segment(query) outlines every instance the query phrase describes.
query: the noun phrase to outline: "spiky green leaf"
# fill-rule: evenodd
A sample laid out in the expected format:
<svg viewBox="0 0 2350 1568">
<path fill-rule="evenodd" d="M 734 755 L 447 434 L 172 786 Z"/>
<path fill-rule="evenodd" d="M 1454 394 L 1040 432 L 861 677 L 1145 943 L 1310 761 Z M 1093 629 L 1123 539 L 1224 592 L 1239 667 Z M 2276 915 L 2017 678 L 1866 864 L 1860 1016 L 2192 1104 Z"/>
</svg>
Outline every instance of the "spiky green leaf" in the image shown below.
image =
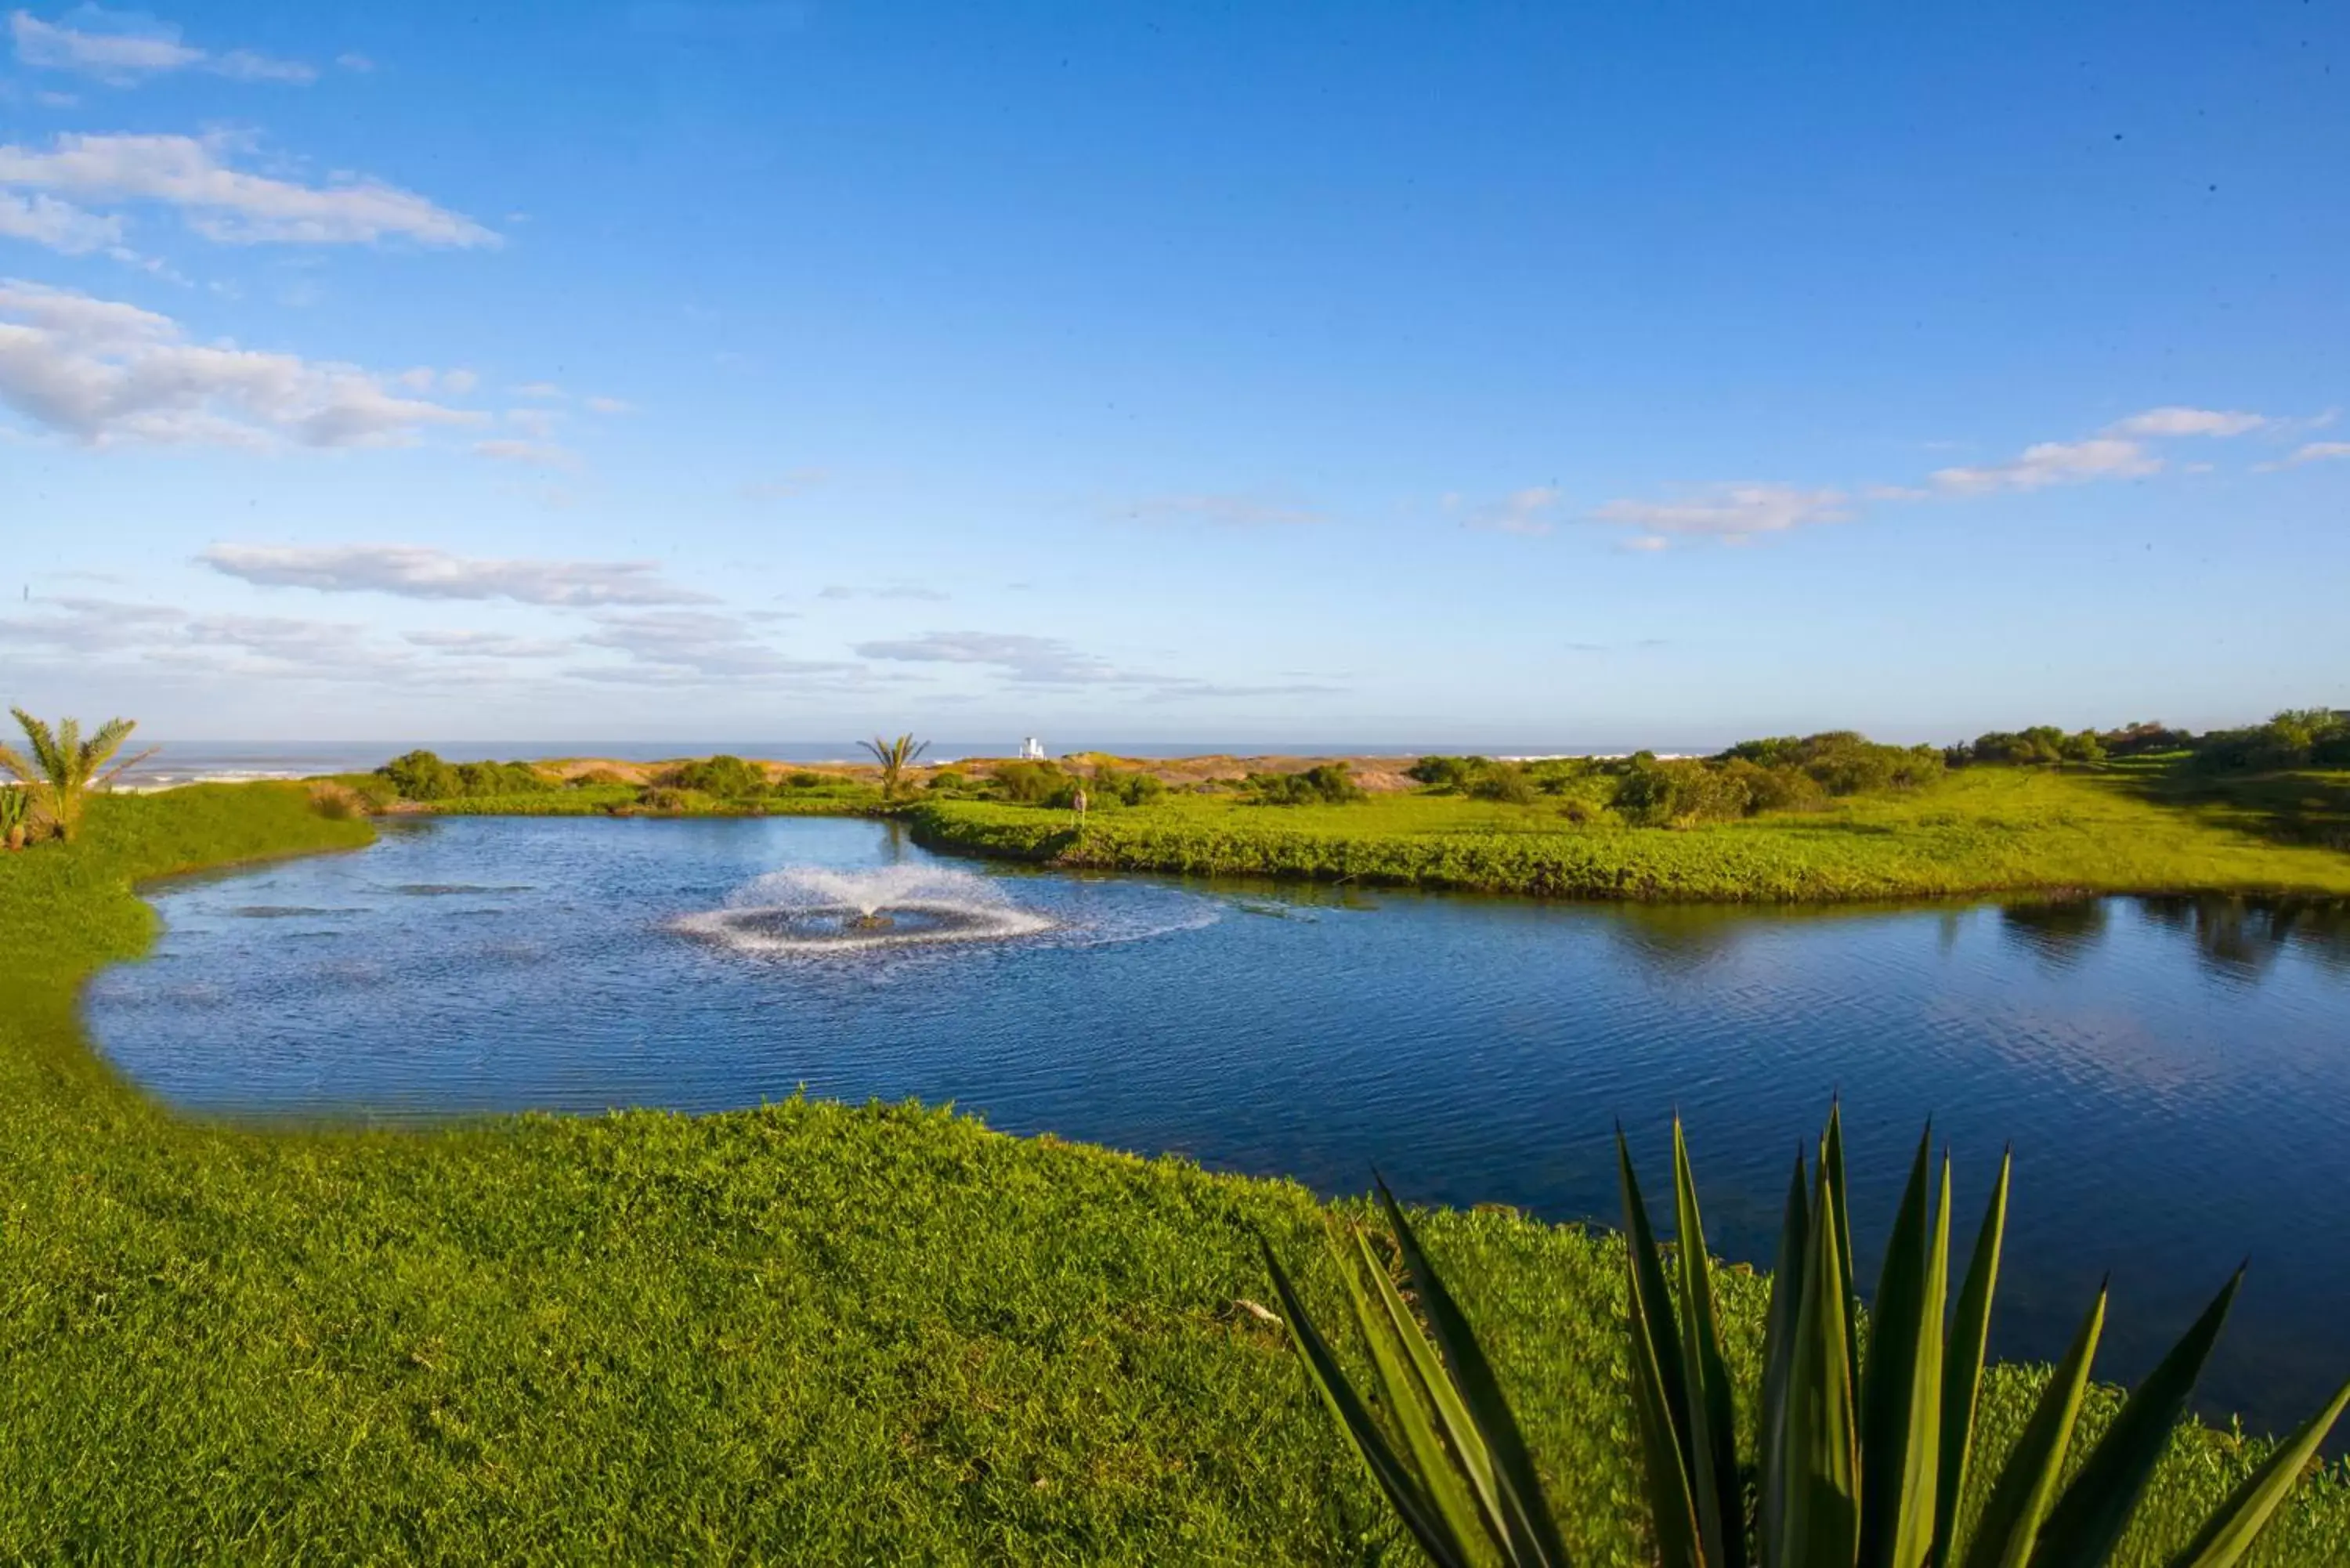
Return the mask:
<svg viewBox="0 0 2350 1568">
<path fill-rule="evenodd" d="M 2134 1391 L 2053 1511 L 2042 1532 L 2038 1563 L 2052 1568 L 2078 1563 L 2104 1563 L 2117 1544 L 2187 1404 L 2203 1366 L 2220 1333 L 2243 1275 L 2241 1267 L 2184 1336 Z"/>
<path fill-rule="evenodd" d="M 1565 1568 L 1566 1554 L 1518 1425 L 1461 1311 L 1423 1251 L 1404 1213 L 1382 1179 L 1377 1190 L 1445 1366 L 1492 1458 L 1510 1553 L 1517 1563 Z"/>
<path fill-rule="evenodd" d="M 2230 1568 L 2245 1554 L 2315 1454 L 2350 1401 L 2350 1384 L 2345 1384 L 2327 1405 L 2277 1446 L 2268 1459 L 2242 1481 L 2188 1546 L 2173 1559 L 2169 1568 Z"/>
<path fill-rule="evenodd" d="M 1948 1338 L 1940 1403 L 1939 1475 L 1937 1488 L 1933 1560 L 1938 1563 L 1954 1563 L 1957 1514 L 1967 1483 L 1991 1306 L 1995 1296 L 2012 1163 L 2012 1151 L 2005 1151 L 1976 1239 Z"/>
<path fill-rule="evenodd" d="M 1931 1544 L 1939 1438 L 1937 1414 L 1942 1355 L 1942 1269 L 1937 1266 L 1933 1208 L 1929 1196 L 1930 1127 L 1919 1142 L 1886 1253 L 1872 1311 L 1870 1340 L 1861 1394 L 1861 1562 L 1874 1568 L 1918 1568 Z"/>
<path fill-rule="evenodd" d="M 1965 1568 L 2025 1568 L 2059 1483 L 2104 1321 L 2108 1293 L 2102 1286 L 2065 1355 L 2050 1378 L 2022 1436 L 2013 1448 L 1977 1523 L 1965 1561 Z"/>
</svg>

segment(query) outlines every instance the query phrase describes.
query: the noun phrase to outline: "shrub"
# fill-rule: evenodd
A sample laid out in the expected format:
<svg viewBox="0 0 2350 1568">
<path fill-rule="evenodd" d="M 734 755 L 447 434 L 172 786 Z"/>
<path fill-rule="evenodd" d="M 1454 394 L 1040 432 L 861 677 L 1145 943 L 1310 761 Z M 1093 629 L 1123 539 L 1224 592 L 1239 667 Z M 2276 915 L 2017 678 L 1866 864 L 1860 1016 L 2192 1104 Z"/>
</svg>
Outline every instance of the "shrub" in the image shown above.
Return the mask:
<svg viewBox="0 0 2350 1568">
<path fill-rule="evenodd" d="M 1255 797 L 1256 804 L 1281 805 L 1351 803 L 1367 798 L 1344 763 L 1323 763 L 1293 774 L 1250 774 L 1244 784 Z"/>
<path fill-rule="evenodd" d="M 2207 734 L 2198 742 L 2191 765 L 2203 772 L 2263 772 L 2314 765 L 2343 765 L 2350 763 L 2350 718 L 2327 709 L 2282 711 L 2262 725 Z"/>
<path fill-rule="evenodd" d="M 1971 1523 L 1962 1530 L 1960 1505 L 1978 1454 L 1977 1407 L 2007 1210 L 2009 1167 L 2003 1159 L 1952 1314 L 1949 1303 L 1950 1207 L 1948 1158 L 1936 1182 L 1922 1138 L 1889 1240 L 1863 1347 L 1852 1265 L 1842 1131 L 1832 1111 L 1813 1175 L 1796 1157 L 1765 1319 L 1754 1485 L 1738 1463 L 1738 1404 L 1719 1333 L 1711 1266 L 1680 1125 L 1673 1126 L 1674 1249 L 1658 1245 L 1621 1129 L 1617 1145 L 1627 1241 L 1630 1415 L 1658 1555 L 1670 1568 L 1744 1563 L 1751 1532 L 1763 1568 L 1919 1568 L 1923 1563 L 2023 1563 L 2102 1568 L 2110 1562 L 2182 1415 L 2241 1278 L 2240 1272 L 2128 1399 L 2083 1460 L 2066 1464 L 2107 1304 L 2103 1287 Z M 1357 1391 L 1267 1244 L 1263 1252 L 1298 1360 L 1408 1531 L 1437 1564 L 1563 1565 L 1568 1561 L 1522 1433 L 1468 1323 L 1384 1182 L 1378 1189 L 1418 1314 L 1358 1225 L 1330 1242 L 1378 1389 L 1375 1407 Z M 2177 1568 L 2226 1568 L 2239 1561 L 2311 1461 L 2350 1398 L 2347 1384 L 2228 1497 L 2175 1562 Z"/>
<path fill-rule="evenodd" d="M 1531 805 L 1536 800 L 1538 793 L 1534 781 L 1523 765 L 1506 763 L 1490 763 L 1469 779 L 1465 792 L 1473 798 L 1520 805 Z"/>
<path fill-rule="evenodd" d="M 665 770 L 657 782 L 671 788 L 697 791 L 723 799 L 745 799 L 767 793 L 766 774 L 755 764 L 739 757 L 722 753 L 704 759 L 684 763 Z"/>
<path fill-rule="evenodd" d="M 597 767 L 586 771 L 569 779 L 567 788 L 609 787 L 628 784 L 630 781 L 617 770 L 608 767 Z"/>
<path fill-rule="evenodd" d="M 400 755 L 375 771 L 393 785 L 402 799 L 417 802 L 430 802 L 454 797 L 460 789 L 456 770 L 432 751 L 420 749 Z"/>
<path fill-rule="evenodd" d="M 482 761 L 455 764 L 458 797 L 476 797 L 531 793 L 552 788 L 546 777 L 528 763 Z"/>
<path fill-rule="evenodd" d="M 795 790 L 807 790 L 820 787 L 828 782 L 826 775 L 811 771 L 803 769 L 791 771 L 783 777 L 782 784 L 784 787 Z"/>
<path fill-rule="evenodd" d="M 991 778 L 1003 799 L 1018 803 L 1035 805 L 1045 804 L 1068 786 L 1068 776 L 1059 766 L 1050 762 L 1014 761 L 999 763 L 992 770 Z"/>
<path fill-rule="evenodd" d="M 639 791 L 636 804 L 642 809 L 658 812 L 678 812 L 685 810 L 691 803 L 691 792 L 676 787 L 657 784 L 646 786 Z"/>
<path fill-rule="evenodd" d="M 1489 759 L 1480 756 L 1428 755 L 1421 758 L 1405 772 L 1408 776 L 1433 790 L 1462 790 L 1490 763 Z"/>
<path fill-rule="evenodd" d="M 1091 798 L 1097 801 L 1136 806 L 1148 805 L 1166 793 L 1165 782 L 1154 774 L 1140 769 L 1121 769 L 1110 764 L 1101 764 L 1093 771 Z"/>
<path fill-rule="evenodd" d="M 972 782 L 969 776 L 954 767 L 943 767 L 933 773 L 926 782 L 925 789 L 937 794 L 960 794 L 968 789 Z"/>
<path fill-rule="evenodd" d="M 1627 820 L 1644 826 L 1689 826 L 1705 822 L 1734 820 L 1746 815 L 1752 799 L 1743 781 L 1723 769 L 1695 759 L 1660 759 L 1644 752 L 1630 759 L 1618 784 L 1612 805 Z"/>
</svg>

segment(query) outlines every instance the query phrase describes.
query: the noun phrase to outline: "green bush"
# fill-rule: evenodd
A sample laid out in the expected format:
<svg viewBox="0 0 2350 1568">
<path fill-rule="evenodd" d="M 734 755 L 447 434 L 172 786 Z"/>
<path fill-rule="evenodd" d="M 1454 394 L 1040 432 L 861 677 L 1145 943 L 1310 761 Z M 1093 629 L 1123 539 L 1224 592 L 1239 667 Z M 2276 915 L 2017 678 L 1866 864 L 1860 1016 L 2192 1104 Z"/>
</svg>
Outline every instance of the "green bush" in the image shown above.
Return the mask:
<svg viewBox="0 0 2350 1568">
<path fill-rule="evenodd" d="M 1429 755 L 1420 758 L 1406 771 L 1407 776 L 1432 789 L 1462 791 L 1481 773 L 1491 765 L 1490 759 L 1482 756 Z"/>
<path fill-rule="evenodd" d="M 1322 763 L 1295 774 L 1249 774 L 1244 784 L 1258 804 L 1274 805 L 1343 804 L 1364 800 L 1367 793 L 1354 781 L 1351 773 L 1344 763 Z"/>
<path fill-rule="evenodd" d="M 723 753 L 703 759 L 683 763 L 663 771 L 656 783 L 674 789 L 696 791 L 723 799 L 749 799 L 767 793 L 766 774 L 755 764 L 736 756 Z"/>
<path fill-rule="evenodd" d="M 1468 779 L 1465 793 L 1473 798 L 1519 805 L 1531 805 L 1537 799 L 1539 792 L 1534 779 L 1523 765 L 1497 762 L 1489 763 Z"/>
<path fill-rule="evenodd" d="M 783 787 L 795 790 L 810 790 L 821 787 L 830 782 L 825 774 L 803 769 L 787 773 L 781 781 Z"/>
<path fill-rule="evenodd" d="M 461 791 L 456 769 L 431 751 L 418 749 L 397 757 L 375 771 L 396 789 L 400 797 L 414 802 L 430 802 L 453 797 Z"/>
<path fill-rule="evenodd" d="M 1055 763 L 1035 761 L 1013 761 L 995 764 L 990 774 L 999 797 L 1020 804 L 1043 805 L 1066 791 L 1071 779 Z"/>
<path fill-rule="evenodd" d="M 1105 804 L 1113 803 L 1131 806 L 1146 805 L 1157 800 L 1166 793 L 1166 784 L 1157 775 L 1140 769 L 1121 769 L 1110 764 L 1101 764 L 1093 771 L 1089 801 Z"/>
<path fill-rule="evenodd" d="M 2208 733 L 2197 742 L 2191 763 L 2198 771 L 2214 773 L 2277 771 L 2302 767 L 2350 765 L 2350 717 L 2328 709 L 2283 710 L 2260 726 Z"/>
</svg>

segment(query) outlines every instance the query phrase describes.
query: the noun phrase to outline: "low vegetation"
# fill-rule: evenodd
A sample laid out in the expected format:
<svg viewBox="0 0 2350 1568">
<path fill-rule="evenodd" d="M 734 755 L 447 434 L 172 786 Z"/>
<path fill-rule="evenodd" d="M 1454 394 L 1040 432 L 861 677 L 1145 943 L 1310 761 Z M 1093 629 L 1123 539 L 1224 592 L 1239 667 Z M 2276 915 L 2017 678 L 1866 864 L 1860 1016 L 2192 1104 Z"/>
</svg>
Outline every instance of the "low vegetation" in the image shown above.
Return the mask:
<svg viewBox="0 0 2350 1568">
<path fill-rule="evenodd" d="M 1088 867 L 1220 875 L 1264 875 L 1585 898 L 1743 901 L 1861 900 L 2002 893 L 2205 892 L 2350 898 L 2350 774 L 2314 773 L 2219 779 L 2172 762 L 2093 770 L 1979 765 L 1952 771 L 1937 785 L 1838 796 L 1669 829 L 1639 826 L 1592 793 L 1638 775 L 1632 763 L 1618 773 L 1529 769 L 1564 785 L 1524 805 L 1444 788 L 1376 796 L 1356 804 L 1253 810 L 1233 795 L 1171 792 L 1149 807 L 1097 815 L 1081 838 L 1065 815 L 1005 802 L 928 798 L 910 811 L 918 840 L 941 850 Z"/>
<path fill-rule="evenodd" d="M 724 753 L 664 764 L 638 783 L 609 766 L 591 767 L 565 776 L 546 765 L 520 762 L 448 762 L 430 751 L 412 751 L 368 774 L 339 775 L 329 782 L 349 790 L 372 811 L 425 808 L 438 815 L 849 815 L 880 806 L 884 796 L 870 784 L 844 774 L 791 770 L 774 779 L 760 763 Z"/>
<path fill-rule="evenodd" d="M 170 872 L 366 842 L 366 821 L 322 815 L 300 786 L 246 785 L 93 800 L 84 839 L 0 860 L 0 1169 L 1 1561 L 658 1561 L 1395 1563 L 1410 1548 L 1266 1321 L 1260 1236 L 1284 1257 L 1309 1258 L 1334 1211 L 1299 1188 L 1042 1139 L 1014 1139 L 936 1110 L 790 1102 L 727 1115 L 502 1118 L 427 1132 L 249 1127 L 180 1118 L 123 1085 L 87 1046 L 74 997 L 95 967 L 137 956 L 155 924 L 132 885 Z M 1516 1411 L 1562 1540 L 1579 1563 L 1646 1562 L 1651 1548 L 1623 1400 L 1626 1250 L 1616 1237 L 1492 1211 L 1412 1213 L 1418 1242 L 1476 1315 L 1499 1389 Z M 2193 1425 L 2176 1436 L 2118 1562 L 2157 1568 L 2272 1448 Z M 2350 1479 L 2334 1467 L 2293 1493 L 2250 1560 L 2258 1568 L 2320 1568 L 2350 1535 Z M 1976 1429 L 1986 1476 L 2024 1431 L 2046 1371 L 1998 1365 L 1987 1369 Z M 1756 1376 L 1768 1297 L 1763 1280 L 1717 1269 L 1722 1355 L 1740 1380 Z M 1342 1279 L 1315 1261 L 1295 1282 L 1315 1319 L 1345 1311 Z M 2083 1398 L 2082 1441 L 2106 1428 L 2119 1398 L 2094 1386 Z"/>
</svg>

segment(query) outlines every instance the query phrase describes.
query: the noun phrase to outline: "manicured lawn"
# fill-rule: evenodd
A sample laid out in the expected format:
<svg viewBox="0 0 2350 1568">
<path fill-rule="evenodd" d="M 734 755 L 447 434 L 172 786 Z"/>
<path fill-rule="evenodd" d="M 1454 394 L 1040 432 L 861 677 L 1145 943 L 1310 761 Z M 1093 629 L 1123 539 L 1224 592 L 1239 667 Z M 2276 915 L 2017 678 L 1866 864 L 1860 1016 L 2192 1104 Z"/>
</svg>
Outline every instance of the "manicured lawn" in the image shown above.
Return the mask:
<svg viewBox="0 0 2350 1568">
<path fill-rule="evenodd" d="M 1387 795 L 1347 805 L 1267 806 L 1224 795 L 1172 794 L 1149 806 L 1096 810 L 1080 836 L 1066 812 L 975 802 L 928 802 L 914 813 L 918 835 L 934 848 L 1107 868 L 1312 877 L 1595 898 L 1771 901 L 1873 899 L 2015 891 L 2231 892 L 2350 898 L 2350 774 L 2310 774 L 2208 784 L 2123 770 L 2092 773 L 1981 766 L 1917 794 L 1849 797 L 1827 808 L 1676 830 L 1575 824 L 1555 805 L 1513 805 L 1439 794 Z"/>
<path fill-rule="evenodd" d="M 279 1562 L 1363 1563 L 1410 1561 L 1272 1330 L 1240 1303 L 1266 1297 L 1255 1236 L 1307 1269 L 1318 1313 L 1340 1311 L 1314 1238 L 1327 1210 L 1295 1185 L 1210 1175 L 1180 1162 L 990 1133 L 972 1120 L 915 1108 L 790 1103 L 727 1115 L 505 1118 L 430 1133 L 234 1127 L 177 1117 L 123 1085 L 90 1052 L 75 1019 L 74 990 L 97 965 L 139 953 L 153 928 L 133 879 L 275 853 L 357 847 L 368 827 L 315 816 L 299 790 L 251 785 L 99 802 L 86 842 L 0 860 L 0 1560 Z M 1426 1236 L 1491 1341 L 1582 1563 L 1640 1561 L 1620 1357 L 1621 1253 L 1613 1238 L 1493 1213 L 1434 1213 Z M 2186 1428 L 2127 1563 L 2151 1564 L 2256 1457 L 2258 1445 Z M 2350 1482 L 2336 1470 L 2299 1493 L 2255 1560 L 2272 1568 L 2339 1563 L 2350 1537 Z M 1762 1285 L 1739 1270 L 1724 1274 L 1734 1357 L 1752 1369 Z M 2033 1374 L 2002 1369 L 1990 1396 L 1999 1445 L 2016 1431 Z"/>
</svg>

